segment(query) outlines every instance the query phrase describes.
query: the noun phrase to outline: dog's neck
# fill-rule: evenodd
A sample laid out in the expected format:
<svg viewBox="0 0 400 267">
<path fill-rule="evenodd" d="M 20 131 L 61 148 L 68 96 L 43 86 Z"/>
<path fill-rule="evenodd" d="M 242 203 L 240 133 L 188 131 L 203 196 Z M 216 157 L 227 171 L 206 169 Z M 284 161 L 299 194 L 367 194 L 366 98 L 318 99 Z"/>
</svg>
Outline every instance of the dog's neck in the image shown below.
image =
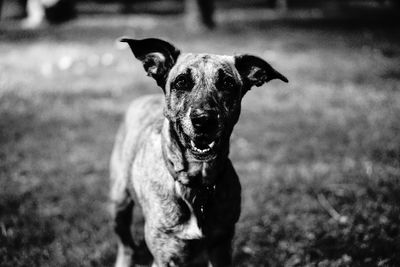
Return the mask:
<svg viewBox="0 0 400 267">
<path fill-rule="evenodd" d="M 215 159 L 204 161 L 196 160 L 187 155 L 187 150 L 179 143 L 179 139 L 169 120 L 165 119 L 162 130 L 162 152 L 164 160 L 169 172 L 174 179 L 175 189 L 176 194 L 187 202 L 196 216 L 199 228 L 204 231 L 208 231 L 207 226 L 207 221 L 211 217 L 207 215 L 212 211 L 217 191 L 219 187 L 218 183 L 224 172 L 227 165 L 224 161 L 228 160 L 228 143 L 222 150 Z"/>
<path fill-rule="evenodd" d="M 162 145 L 163 158 L 168 169 L 173 178 L 184 186 L 193 187 L 207 187 L 215 185 L 218 176 L 224 171 L 223 168 L 225 162 L 228 158 L 227 146 L 223 148 L 222 153 L 220 153 L 213 159 L 206 161 L 197 160 L 188 153 L 187 149 L 182 146 L 171 122 L 165 118 L 162 130 L 162 136 L 163 140 Z"/>
</svg>

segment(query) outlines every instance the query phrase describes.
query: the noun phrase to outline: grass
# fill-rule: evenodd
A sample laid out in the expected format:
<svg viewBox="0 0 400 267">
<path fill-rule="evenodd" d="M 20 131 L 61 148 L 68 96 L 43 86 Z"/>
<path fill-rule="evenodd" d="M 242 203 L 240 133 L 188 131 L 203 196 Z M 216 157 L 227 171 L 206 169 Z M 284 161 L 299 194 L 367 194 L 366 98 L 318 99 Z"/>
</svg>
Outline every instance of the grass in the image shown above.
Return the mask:
<svg viewBox="0 0 400 267">
<path fill-rule="evenodd" d="M 108 164 L 114 136 L 123 112 L 131 100 L 141 95 L 159 92 L 128 50 L 120 50 L 114 41 L 118 36 L 129 35 L 137 37 L 158 36 L 171 40 L 185 51 L 222 53 L 247 52 L 262 56 L 290 79 L 288 86 L 276 81 L 248 93 L 243 101 L 243 112 L 233 135 L 231 156 L 243 186 L 242 216 L 237 226 L 234 248 L 234 266 L 400 266 L 400 87 L 399 82 L 400 36 L 397 29 L 373 24 L 358 24 L 347 27 L 341 23 L 252 21 L 224 21 L 215 33 L 188 34 L 181 30 L 184 22 L 172 16 L 159 17 L 137 15 L 124 17 L 102 16 L 81 18 L 64 26 L 31 32 L 4 30 L 0 39 L 0 266 L 111 266 L 114 260 L 116 244 L 107 210 Z M 334 210 L 342 217 L 334 217 Z"/>
</svg>

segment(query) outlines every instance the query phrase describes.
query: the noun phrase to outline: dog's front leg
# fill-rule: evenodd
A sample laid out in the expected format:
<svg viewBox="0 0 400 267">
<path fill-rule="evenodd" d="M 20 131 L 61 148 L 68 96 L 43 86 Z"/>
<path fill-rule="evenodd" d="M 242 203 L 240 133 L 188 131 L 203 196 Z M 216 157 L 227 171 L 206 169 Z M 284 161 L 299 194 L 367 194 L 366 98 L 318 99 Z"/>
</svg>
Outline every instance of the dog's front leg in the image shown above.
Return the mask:
<svg viewBox="0 0 400 267">
<path fill-rule="evenodd" d="M 232 240 L 234 231 L 233 230 L 228 232 L 224 235 L 223 236 L 216 239 L 212 242 L 208 244 L 207 248 L 209 257 L 209 267 L 227 267 L 232 266 Z"/>
<path fill-rule="evenodd" d="M 119 238 L 118 243 L 118 249 L 116 262 L 114 267 L 128 267 L 132 266 L 132 262 L 134 251 L 134 243 L 130 228 L 132 221 L 132 215 L 134 203 L 133 201 L 127 193 L 125 193 L 125 198 L 123 198 L 121 202 L 114 203 L 113 211 L 114 221 L 114 228 Z"/>
</svg>

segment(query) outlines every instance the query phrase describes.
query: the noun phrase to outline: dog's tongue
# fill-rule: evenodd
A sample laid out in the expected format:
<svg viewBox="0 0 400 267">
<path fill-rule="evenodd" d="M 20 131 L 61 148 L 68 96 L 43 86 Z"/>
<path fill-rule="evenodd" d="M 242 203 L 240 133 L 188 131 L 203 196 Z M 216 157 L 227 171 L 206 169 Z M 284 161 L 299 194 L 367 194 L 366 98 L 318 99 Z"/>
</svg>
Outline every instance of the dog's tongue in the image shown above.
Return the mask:
<svg viewBox="0 0 400 267">
<path fill-rule="evenodd" d="M 202 149 L 207 149 L 208 147 L 208 143 L 204 141 L 200 141 L 199 143 L 199 141 L 195 141 L 195 144 L 197 148 Z"/>
</svg>

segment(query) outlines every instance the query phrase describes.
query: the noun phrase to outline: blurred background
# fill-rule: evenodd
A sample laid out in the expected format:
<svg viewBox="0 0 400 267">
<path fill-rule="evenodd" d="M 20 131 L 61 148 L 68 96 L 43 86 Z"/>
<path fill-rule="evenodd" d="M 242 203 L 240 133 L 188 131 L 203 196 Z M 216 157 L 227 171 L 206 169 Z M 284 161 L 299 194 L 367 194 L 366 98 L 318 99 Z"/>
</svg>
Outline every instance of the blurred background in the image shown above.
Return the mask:
<svg viewBox="0 0 400 267">
<path fill-rule="evenodd" d="M 116 251 L 116 240 L 108 213 L 108 163 L 116 130 L 124 112 L 130 101 L 142 95 L 161 92 L 152 79 L 146 77 L 140 62 L 136 61 L 128 49 L 116 41 L 120 36 L 165 38 L 185 52 L 202 52 L 222 54 L 249 53 L 261 56 L 290 79 L 289 85 L 275 81 L 249 92 L 244 98 L 241 119 L 235 129 L 231 144 L 231 158 L 241 179 L 243 190 L 242 213 L 234 243 L 234 266 L 400 266 L 400 56 L 399 1 L 395 0 L 214 0 L 83 1 L 54 0 L 0 1 L 0 266 L 112 266 Z M 137 227 L 135 231 L 139 238 L 142 233 Z M 136 218 L 136 225 L 141 224 L 141 218 Z"/>
</svg>

